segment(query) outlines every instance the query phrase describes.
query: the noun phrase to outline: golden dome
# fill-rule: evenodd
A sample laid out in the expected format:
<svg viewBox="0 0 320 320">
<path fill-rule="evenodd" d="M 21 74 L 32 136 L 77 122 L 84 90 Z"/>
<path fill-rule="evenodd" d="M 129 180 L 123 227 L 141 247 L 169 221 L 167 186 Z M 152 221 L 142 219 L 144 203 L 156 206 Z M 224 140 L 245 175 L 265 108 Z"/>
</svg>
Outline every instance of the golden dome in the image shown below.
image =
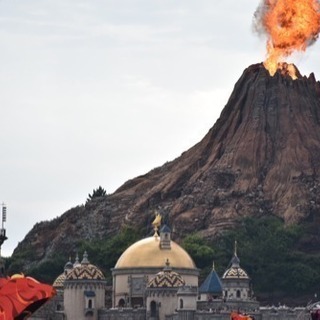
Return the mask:
<svg viewBox="0 0 320 320">
<path fill-rule="evenodd" d="M 197 269 L 192 259 L 186 251 L 176 243 L 174 241 L 170 241 L 170 249 L 160 249 L 160 237 L 155 236 L 143 239 L 135 243 L 125 250 L 118 260 L 116 264 L 115 269 L 120 268 L 127 268 L 158 267 L 162 268 L 165 262 L 169 259 L 171 267 L 178 268 Z"/>
</svg>

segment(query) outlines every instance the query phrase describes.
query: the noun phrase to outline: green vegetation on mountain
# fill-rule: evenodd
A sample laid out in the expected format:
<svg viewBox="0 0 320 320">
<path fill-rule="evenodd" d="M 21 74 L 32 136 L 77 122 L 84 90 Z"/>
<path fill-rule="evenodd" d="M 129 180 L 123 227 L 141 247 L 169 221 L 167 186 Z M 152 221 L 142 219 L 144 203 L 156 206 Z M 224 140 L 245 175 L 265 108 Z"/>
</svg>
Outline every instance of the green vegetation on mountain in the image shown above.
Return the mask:
<svg viewBox="0 0 320 320">
<path fill-rule="evenodd" d="M 134 229 L 130 227 L 124 227 L 117 235 L 112 238 L 87 242 L 88 241 L 81 241 L 79 244 L 79 252 L 83 252 L 86 250 L 88 254 L 90 262 L 98 266 L 103 271 L 105 276 L 108 281 L 112 281 L 110 269 L 114 267 L 118 259 L 123 252 L 132 244 L 137 241 L 142 237 L 141 233 Z"/>
<path fill-rule="evenodd" d="M 217 272 L 221 276 L 228 266 L 232 257 L 234 250 L 234 242 L 237 241 L 238 245 L 237 253 L 240 260 L 241 267 L 247 271 L 252 280 L 254 290 L 257 296 L 267 301 L 271 301 L 283 298 L 295 298 L 301 296 L 308 296 L 313 297 L 315 293 L 319 294 L 320 268 L 320 254 L 316 253 L 307 253 L 303 247 L 302 242 L 306 235 L 307 231 L 304 227 L 297 225 L 285 226 L 282 220 L 276 217 L 270 217 L 258 218 L 245 218 L 239 222 L 238 227 L 233 230 L 227 232 L 217 239 L 213 241 L 205 241 L 195 235 L 188 236 L 184 241 L 186 248 L 192 248 L 197 245 L 201 248 L 200 252 L 208 248 L 212 248 L 213 252 L 211 257 L 214 261 Z M 198 266 L 202 265 L 207 263 L 209 258 L 190 250 L 190 253 Z"/>
<path fill-rule="evenodd" d="M 239 221 L 237 228 L 226 232 L 218 238 L 213 240 L 202 239 L 198 234 L 191 234 L 184 239 L 181 244 L 187 250 L 194 260 L 198 268 L 202 269 L 200 284 L 211 269 L 213 261 L 217 272 L 221 276 L 228 266 L 234 251 L 234 242 L 237 241 L 238 245 L 237 251 L 241 267 L 247 271 L 252 280 L 254 289 L 258 297 L 262 297 L 266 301 L 270 301 L 284 297 L 294 298 L 303 295 L 312 297 L 315 293 L 319 294 L 318 287 L 320 280 L 320 256 L 317 252 L 306 253 L 301 244 L 307 232 L 305 228 L 297 225 L 285 226 L 282 220 L 276 217 L 264 217 L 260 218 L 245 218 Z M 79 241 L 79 254 L 87 250 L 90 262 L 100 267 L 111 284 L 111 270 L 115 265 L 117 260 L 127 247 L 143 237 L 142 233 L 130 227 L 126 227 L 121 229 L 117 235 L 111 238 L 92 241 Z M 47 282 L 53 282 L 56 276 L 63 272 L 63 267 L 68 258 L 67 253 L 45 262 L 29 270 L 27 274 Z M 11 273 L 18 272 L 23 265 L 24 256 L 16 256 L 7 260 Z M 25 254 L 29 259 L 33 252 L 26 252 Z"/>
</svg>

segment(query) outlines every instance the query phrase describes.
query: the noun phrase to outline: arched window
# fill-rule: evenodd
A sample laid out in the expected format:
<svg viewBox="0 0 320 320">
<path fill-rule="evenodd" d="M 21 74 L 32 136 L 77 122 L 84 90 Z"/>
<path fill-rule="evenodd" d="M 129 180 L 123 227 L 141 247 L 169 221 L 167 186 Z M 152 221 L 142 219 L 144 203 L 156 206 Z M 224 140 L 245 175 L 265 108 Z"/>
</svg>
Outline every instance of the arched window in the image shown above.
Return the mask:
<svg viewBox="0 0 320 320">
<path fill-rule="evenodd" d="M 88 302 L 88 309 L 92 309 L 92 299 L 89 299 Z"/>
<path fill-rule="evenodd" d="M 180 309 L 183 309 L 183 299 L 180 299 Z"/>
<path fill-rule="evenodd" d="M 120 299 L 118 303 L 119 308 L 120 307 L 124 307 L 125 305 L 125 300 L 124 299 Z"/>
<path fill-rule="evenodd" d="M 241 293 L 240 290 L 237 290 L 236 295 L 237 298 L 240 298 L 241 297 Z"/>
<path fill-rule="evenodd" d="M 152 317 L 156 317 L 157 310 L 156 309 L 156 303 L 155 301 L 151 301 L 150 306 L 150 316 Z"/>
</svg>

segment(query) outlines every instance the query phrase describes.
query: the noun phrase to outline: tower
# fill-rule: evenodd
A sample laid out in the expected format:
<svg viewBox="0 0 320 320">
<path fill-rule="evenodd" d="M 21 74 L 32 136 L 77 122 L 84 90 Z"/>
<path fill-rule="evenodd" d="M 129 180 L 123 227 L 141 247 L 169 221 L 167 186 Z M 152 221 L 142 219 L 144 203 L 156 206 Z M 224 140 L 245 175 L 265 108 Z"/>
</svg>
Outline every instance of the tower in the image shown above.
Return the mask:
<svg viewBox="0 0 320 320">
<path fill-rule="evenodd" d="M 6 230 L 4 226 L 5 221 L 6 222 L 7 211 L 7 207 L 3 202 L 2 205 L 2 225 L 0 231 L 0 277 L 5 277 L 5 262 L 1 255 L 1 247 L 4 242 L 4 241 L 8 239 L 6 235 Z"/>
<path fill-rule="evenodd" d="M 87 252 L 84 252 L 82 261 L 67 273 L 64 283 L 64 310 L 68 320 L 82 320 L 87 319 L 98 320 L 98 310 L 104 307 L 105 301 L 105 295 L 106 281 L 104 276 L 100 269 L 89 263 Z"/>
<path fill-rule="evenodd" d="M 238 300 L 236 301 L 245 300 L 250 300 L 251 296 L 250 291 L 250 279 L 246 271 L 240 267 L 240 260 L 237 254 L 237 243 L 235 240 L 234 250 L 234 254 L 230 262 L 231 267 L 226 270 L 222 277 L 224 292 L 223 297 L 228 300 Z"/>
<path fill-rule="evenodd" d="M 212 270 L 211 271 L 205 280 L 202 284 L 199 289 L 200 299 L 204 301 L 211 301 L 215 299 L 220 298 L 222 295 L 222 284 L 218 275 L 215 270 L 215 267 L 213 262 Z"/>
<path fill-rule="evenodd" d="M 146 298 L 147 312 L 147 319 L 152 320 L 165 320 L 166 316 L 172 314 L 176 308 L 177 304 L 177 293 L 180 287 L 182 287 L 185 285 L 185 281 L 182 276 L 178 273 L 173 271 L 170 265 L 169 259 L 166 260 L 166 265 L 163 270 L 156 274 L 156 276 L 148 283 L 146 292 L 147 300 Z M 182 303 L 183 305 L 183 299 L 181 299 Z"/>
<path fill-rule="evenodd" d="M 163 225 L 161 229 L 160 230 L 160 248 L 162 249 L 166 249 L 170 250 L 171 248 L 171 230 L 167 225 Z"/>
</svg>

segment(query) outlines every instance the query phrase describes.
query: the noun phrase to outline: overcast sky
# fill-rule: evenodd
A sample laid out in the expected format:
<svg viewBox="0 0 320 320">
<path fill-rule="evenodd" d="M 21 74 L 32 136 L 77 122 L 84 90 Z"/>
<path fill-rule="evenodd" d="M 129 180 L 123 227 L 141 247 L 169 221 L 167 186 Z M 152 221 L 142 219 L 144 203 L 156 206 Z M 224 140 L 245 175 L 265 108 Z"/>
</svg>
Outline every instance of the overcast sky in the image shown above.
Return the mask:
<svg viewBox="0 0 320 320">
<path fill-rule="evenodd" d="M 0 102 L 1 107 L 0 130 L 0 200 L 8 205 L 8 213 L 6 226 L 9 239 L 2 247 L 3 255 L 8 256 L 36 222 L 53 219 L 73 207 L 85 203 L 88 193 L 101 184 L 110 194 L 126 181 L 174 159 L 201 139 L 214 124 L 232 91 L 234 85 L 246 67 L 265 60 L 265 40 L 252 32 L 253 14 L 260 1 L 248 0 L 67 0 L 0 0 Z M 316 43 L 306 54 L 293 58 L 303 75 L 315 71 L 317 79 L 320 74 L 320 47 Z"/>
</svg>

